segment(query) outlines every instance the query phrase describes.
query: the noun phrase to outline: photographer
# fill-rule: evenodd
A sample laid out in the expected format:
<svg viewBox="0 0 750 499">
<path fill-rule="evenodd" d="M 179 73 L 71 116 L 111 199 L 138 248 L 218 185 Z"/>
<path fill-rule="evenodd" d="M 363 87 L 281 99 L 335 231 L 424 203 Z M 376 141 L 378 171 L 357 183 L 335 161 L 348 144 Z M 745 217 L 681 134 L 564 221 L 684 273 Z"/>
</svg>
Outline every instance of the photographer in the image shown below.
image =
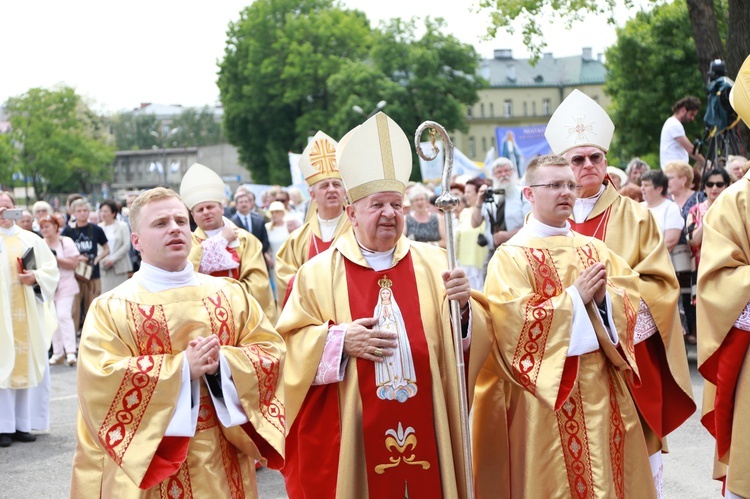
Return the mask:
<svg viewBox="0 0 750 499">
<path fill-rule="evenodd" d="M 491 190 L 486 184 L 480 187 L 476 202 L 473 207 L 471 221 L 472 227 L 477 227 L 485 220 L 485 233 L 479 237 L 480 246 L 487 246 L 490 254 L 497 247 L 511 238 L 522 226 L 526 215 L 530 209 L 529 203 L 523 198 L 516 173 L 510 160 L 504 157 L 500 157 L 493 163 L 492 172 L 492 186 Z"/>
<path fill-rule="evenodd" d="M 681 99 L 674 104 L 673 109 L 673 115 L 666 120 L 661 131 L 660 146 L 660 165 L 662 170 L 666 164 L 672 161 L 682 161 L 687 162 L 691 156 L 700 167 L 704 162 L 704 157 L 698 152 L 693 153 L 693 145 L 686 135 L 684 124 L 691 122 L 694 120 L 701 106 L 701 102 L 697 97 L 689 96 Z"/>
</svg>

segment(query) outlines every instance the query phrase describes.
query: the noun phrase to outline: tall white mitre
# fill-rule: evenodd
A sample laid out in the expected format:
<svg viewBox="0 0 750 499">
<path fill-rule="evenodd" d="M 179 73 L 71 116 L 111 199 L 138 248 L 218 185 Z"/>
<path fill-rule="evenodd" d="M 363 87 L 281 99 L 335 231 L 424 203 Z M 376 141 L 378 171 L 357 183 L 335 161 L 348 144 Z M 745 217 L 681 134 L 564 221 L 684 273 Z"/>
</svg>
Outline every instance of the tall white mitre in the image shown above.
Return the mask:
<svg viewBox="0 0 750 499">
<path fill-rule="evenodd" d="M 202 202 L 213 201 L 220 203 L 224 201 L 225 195 L 225 184 L 219 175 L 208 167 L 198 163 L 194 163 L 186 172 L 180 184 L 180 196 L 189 210 L 192 210 L 194 206 Z"/>
<path fill-rule="evenodd" d="M 615 128 L 613 123 L 602 107 L 592 99 L 576 89 L 560 104 L 550 119 L 545 131 L 545 136 L 554 154 L 561 155 L 574 147 L 589 146 L 597 147 L 606 153 L 609 148 Z"/>
<path fill-rule="evenodd" d="M 322 131 L 318 131 L 306 147 L 301 155 L 299 162 L 299 167 L 308 185 L 312 186 L 319 181 L 330 178 L 341 179 L 340 173 L 337 167 L 336 158 L 336 154 L 337 142 Z"/>
<path fill-rule="evenodd" d="M 750 56 L 748 56 L 741 67 L 729 96 L 730 103 L 735 111 L 743 120 L 750 127 Z"/>
<path fill-rule="evenodd" d="M 339 141 L 336 152 L 337 164 L 347 191 L 348 198 L 352 203 L 373 193 L 391 191 L 399 192 L 403 195 L 411 173 L 412 163 L 412 155 L 409 140 L 400 127 L 386 114 L 380 112 L 349 132 Z"/>
</svg>

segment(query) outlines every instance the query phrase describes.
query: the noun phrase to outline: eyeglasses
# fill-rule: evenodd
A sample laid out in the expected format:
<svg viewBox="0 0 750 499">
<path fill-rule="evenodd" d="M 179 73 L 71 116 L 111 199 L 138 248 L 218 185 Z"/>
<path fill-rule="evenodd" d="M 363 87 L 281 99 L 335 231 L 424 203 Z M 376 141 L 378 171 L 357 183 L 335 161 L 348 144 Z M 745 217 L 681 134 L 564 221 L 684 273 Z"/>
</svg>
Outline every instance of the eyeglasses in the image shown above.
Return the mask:
<svg viewBox="0 0 750 499">
<path fill-rule="evenodd" d="M 715 186 L 719 188 L 721 188 L 725 187 L 726 183 L 722 181 L 718 181 L 720 182 L 706 182 L 706 187 L 711 188 L 712 188 Z"/>
<path fill-rule="evenodd" d="M 566 189 L 574 193 L 580 190 L 583 186 L 571 183 L 564 183 L 554 182 L 556 183 L 538 184 L 528 186 L 530 187 L 545 187 L 555 192 L 558 192 L 564 189 Z"/>
<path fill-rule="evenodd" d="M 570 161 L 573 166 L 580 167 L 584 165 L 586 158 L 590 159 L 591 163 L 595 165 L 601 163 L 604 158 L 604 154 L 599 152 L 589 155 L 577 155 L 572 157 Z"/>
</svg>

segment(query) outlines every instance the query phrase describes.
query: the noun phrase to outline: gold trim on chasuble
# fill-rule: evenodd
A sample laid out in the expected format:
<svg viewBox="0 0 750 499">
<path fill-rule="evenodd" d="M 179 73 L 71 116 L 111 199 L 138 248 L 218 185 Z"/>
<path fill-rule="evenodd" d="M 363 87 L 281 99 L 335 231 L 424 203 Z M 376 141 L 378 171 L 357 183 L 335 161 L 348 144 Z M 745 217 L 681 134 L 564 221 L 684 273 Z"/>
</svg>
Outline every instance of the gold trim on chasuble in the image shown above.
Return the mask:
<svg viewBox="0 0 750 499">
<path fill-rule="evenodd" d="M 98 433 L 99 439 L 107 453 L 118 465 L 122 465 L 122 459 L 139 427 L 144 414 L 157 385 L 163 360 L 162 354 L 171 353 L 172 349 L 166 319 L 162 306 L 145 306 L 128 302 L 128 312 L 135 330 L 135 334 L 141 356 L 130 358 L 122 381 Z"/>
<path fill-rule="evenodd" d="M 616 286 L 608 279 L 606 284 L 615 291 L 621 298 L 623 302 L 627 328 L 624 343 L 630 359 L 635 359 L 634 346 L 634 336 L 629 331 L 634 331 L 637 317 L 635 310 L 624 289 Z M 594 245 L 590 243 L 577 248 L 577 254 L 584 267 L 587 268 L 596 263 L 602 261 Z"/>
<path fill-rule="evenodd" d="M 191 499 L 193 498 L 191 481 L 187 459 L 181 463 L 181 465 L 177 471 L 166 480 L 162 481 L 159 485 L 160 495 L 160 499 Z"/>
<path fill-rule="evenodd" d="M 530 299 L 525 308 L 524 324 L 514 356 L 512 363 L 512 367 L 521 383 L 530 393 L 535 394 L 536 384 L 544 354 L 545 347 L 555 310 L 550 300 L 564 291 L 548 250 L 532 248 L 523 248 L 524 253 L 530 265 L 535 281 L 536 294 Z"/>
</svg>

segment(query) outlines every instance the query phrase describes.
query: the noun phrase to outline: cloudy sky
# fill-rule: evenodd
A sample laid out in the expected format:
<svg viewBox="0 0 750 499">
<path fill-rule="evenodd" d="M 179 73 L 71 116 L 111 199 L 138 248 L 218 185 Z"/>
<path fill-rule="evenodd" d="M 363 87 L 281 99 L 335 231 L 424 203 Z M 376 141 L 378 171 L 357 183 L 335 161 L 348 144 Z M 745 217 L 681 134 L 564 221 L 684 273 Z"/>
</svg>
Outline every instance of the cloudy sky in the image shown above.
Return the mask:
<svg viewBox="0 0 750 499">
<path fill-rule="evenodd" d="M 180 0 L 130 0 L 126 2 L 110 2 L 99 0 L 24 0 L 0 0 L 0 103 L 33 87 L 52 87 L 61 83 L 71 86 L 88 99 L 94 109 L 103 112 L 113 112 L 135 108 L 142 102 L 199 106 L 218 103 L 217 62 L 223 55 L 228 23 L 237 20 L 242 9 L 251 3 L 247 0 L 214 0 L 210 2 L 195 2 Z M 474 45 L 482 57 L 489 58 L 496 48 L 511 48 L 516 58 L 529 56 L 518 36 L 500 35 L 493 41 L 481 41 L 487 22 L 482 14 L 470 10 L 475 1 L 438 2 L 434 0 L 342 0 L 346 6 L 364 11 L 375 26 L 379 20 L 395 17 L 427 16 L 446 18 L 449 32 L 462 41 Z M 558 26 L 544 26 L 550 50 L 557 56 L 577 55 L 584 46 L 593 48 L 594 55 L 615 42 L 614 28 L 606 24 L 604 18 L 589 18 L 568 33 Z"/>
</svg>

